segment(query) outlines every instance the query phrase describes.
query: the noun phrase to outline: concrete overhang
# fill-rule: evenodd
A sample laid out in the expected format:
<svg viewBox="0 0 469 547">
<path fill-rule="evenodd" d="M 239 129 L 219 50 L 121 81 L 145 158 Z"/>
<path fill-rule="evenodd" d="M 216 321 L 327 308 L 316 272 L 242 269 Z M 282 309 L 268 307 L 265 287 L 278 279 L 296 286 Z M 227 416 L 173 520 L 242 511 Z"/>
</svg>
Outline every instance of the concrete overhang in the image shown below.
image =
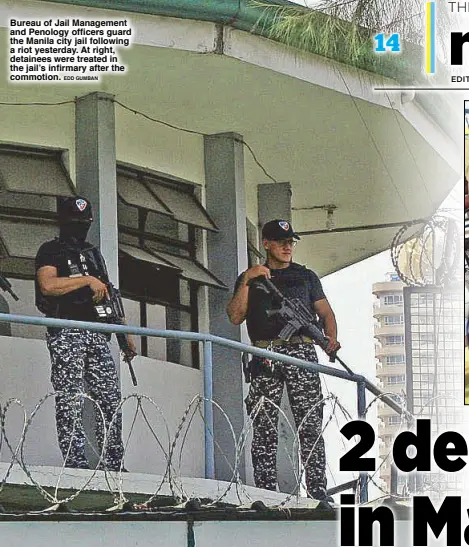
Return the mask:
<svg viewBox="0 0 469 547">
<path fill-rule="evenodd" d="M 334 228 L 399 223 L 429 216 L 435 211 L 459 179 L 460 160 L 455 143 L 415 101 L 403 102 L 401 93 L 387 94 L 373 92 L 374 87 L 391 81 L 312 54 L 297 51 L 262 37 L 211 22 L 114 11 L 112 17 L 125 17 L 131 21 L 135 36 L 134 45 L 119 54 L 129 70 L 122 76 L 103 76 L 100 83 L 65 85 L 9 85 L 2 88 L 1 101 L 65 100 L 95 90 L 113 93 L 118 101 L 155 119 L 205 134 L 231 131 L 241 134 L 255 153 L 256 158 L 275 181 L 289 181 L 292 189 L 293 222 L 296 232 L 326 230 L 327 211 L 322 206 L 333 205 Z M 398 228 L 394 226 L 389 228 L 304 235 L 297 249 L 296 260 L 312 267 L 321 275 L 333 272 L 388 248 Z M 171 143 L 160 139 L 162 133 L 177 141 L 180 148 L 195 149 L 203 166 L 203 136 L 162 127 L 142 120 L 137 134 L 130 131 L 130 112 L 116 109 L 118 160 L 134 162 L 140 142 L 153 142 L 155 147 L 169 147 Z M 24 2 L 23 11 L 37 17 L 79 16 L 92 18 L 109 17 L 109 11 L 43 2 Z M 257 225 L 257 185 L 272 183 L 245 147 L 245 172 L 248 218 Z M 203 184 L 203 172 L 196 170 L 190 180 Z M 5 2 L 0 24 L 6 26 Z"/>
</svg>

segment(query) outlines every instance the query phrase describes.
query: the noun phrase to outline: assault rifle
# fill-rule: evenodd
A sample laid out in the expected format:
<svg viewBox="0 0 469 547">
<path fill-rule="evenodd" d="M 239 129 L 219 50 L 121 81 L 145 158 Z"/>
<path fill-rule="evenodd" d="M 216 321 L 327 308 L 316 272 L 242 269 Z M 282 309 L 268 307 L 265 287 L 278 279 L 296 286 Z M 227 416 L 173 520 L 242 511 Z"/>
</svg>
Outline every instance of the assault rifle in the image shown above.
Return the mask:
<svg viewBox="0 0 469 547">
<path fill-rule="evenodd" d="M 123 325 L 125 316 L 120 291 L 113 286 L 112 283 L 106 283 L 107 287 L 109 298 L 105 301 L 94 306 L 97 314 L 100 321 L 112 324 Z M 137 381 L 135 373 L 131 363 L 136 354 L 130 347 L 128 342 L 127 335 L 120 333 L 116 333 L 116 337 L 118 342 L 119 347 L 123 355 L 123 359 L 128 365 L 133 385 L 137 386 Z"/>
<path fill-rule="evenodd" d="M 328 344 L 328 339 L 321 330 L 317 321 L 314 316 L 301 299 L 289 299 L 285 297 L 273 283 L 271 280 L 263 276 L 259 276 L 251 281 L 250 284 L 254 284 L 259 288 L 273 297 L 273 302 L 276 307 L 266 312 L 269 317 L 278 317 L 282 323 L 283 327 L 279 334 L 280 339 L 287 341 L 294 335 L 305 335 L 311 337 L 313 342 L 325 350 Z M 335 353 L 329 354 L 330 362 L 337 361 L 344 367 L 346 371 L 353 375 L 353 372 Z"/>
<path fill-rule="evenodd" d="M 19 300 L 18 296 L 15 294 L 9 281 L 4 276 L 0 275 L 0 288 L 4 291 L 9 293 L 15 301 Z"/>
</svg>

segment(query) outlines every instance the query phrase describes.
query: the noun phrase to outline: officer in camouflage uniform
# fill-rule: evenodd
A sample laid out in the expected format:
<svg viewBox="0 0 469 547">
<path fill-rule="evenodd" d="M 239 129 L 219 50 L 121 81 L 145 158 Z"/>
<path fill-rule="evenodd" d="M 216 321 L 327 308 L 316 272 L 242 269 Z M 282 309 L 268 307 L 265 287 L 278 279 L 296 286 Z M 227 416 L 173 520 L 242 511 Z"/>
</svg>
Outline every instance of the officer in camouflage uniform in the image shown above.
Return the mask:
<svg viewBox="0 0 469 547">
<path fill-rule="evenodd" d="M 322 435 L 323 407 L 319 373 L 280 362 L 254 358 L 251 364 L 251 381 L 249 393 L 245 401 L 248 414 L 253 417 L 253 439 L 251 452 L 254 471 L 254 480 L 257 487 L 273 490 L 277 488 L 276 458 L 278 441 L 278 407 L 280 405 L 285 384 L 296 426 L 299 431 L 302 461 L 305 468 L 307 493 L 315 499 L 326 499 L 326 464 L 324 442 Z M 314 272 L 292 261 L 292 249 L 299 237 L 294 231 L 290 223 L 278 218 L 265 224 L 262 230 L 263 243 L 267 256 L 266 264 L 251 267 L 238 277 L 233 296 L 227 307 L 228 316 L 233 324 L 241 324 L 246 318 L 248 331 L 253 345 L 287 355 L 317 363 L 317 355 L 311 339 L 301 336 L 293 336 L 288 343 L 279 339 L 278 335 L 282 328 L 275 317 L 268 317 L 267 311 L 272 308 L 271 296 L 255 285 L 249 286 L 249 281 L 259 276 L 268 277 L 287 298 L 300 298 L 323 321 L 325 334 L 328 338 L 327 354 L 333 353 L 340 348 L 337 338 L 337 327 L 334 314 L 325 296 L 319 279 Z M 258 404 L 263 395 L 266 399 L 263 405 Z"/>
<path fill-rule="evenodd" d="M 121 470 L 123 455 L 123 446 L 121 437 L 122 425 L 120 411 L 116 413 L 121 398 L 117 372 L 108 344 L 108 337 L 104 334 L 87 330 L 60 328 L 48 328 L 46 339 L 51 358 L 51 380 L 56 394 L 56 423 L 59 445 L 67 468 L 90 468 L 85 453 L 85 435 L 82 416 L 83 400 L 79 395 L 85 391 L 99 405 L 105 420 L 104 428 L 99 410 L 96 414 L 96 435 L 99 449 L 102 450 L 105 430 L 107 435 L 105 459 L 102 466 L 110 470 Z M 60 233 L 59 237 L 42 245 L 36 255 L 36 304 L 39 310 L 49 317 L 83 321 L 97 321 L 94 305 L 108 296 L 106 284 L 108 280 L 105 263 L 99 251 L 85 240 L 92 220 L 91 204 L 85 199 L 73 197 L 60 200 L 58 206 Z M 135 349 L 133 341 L 129 339 L 130 346 Z"/>
</svg>

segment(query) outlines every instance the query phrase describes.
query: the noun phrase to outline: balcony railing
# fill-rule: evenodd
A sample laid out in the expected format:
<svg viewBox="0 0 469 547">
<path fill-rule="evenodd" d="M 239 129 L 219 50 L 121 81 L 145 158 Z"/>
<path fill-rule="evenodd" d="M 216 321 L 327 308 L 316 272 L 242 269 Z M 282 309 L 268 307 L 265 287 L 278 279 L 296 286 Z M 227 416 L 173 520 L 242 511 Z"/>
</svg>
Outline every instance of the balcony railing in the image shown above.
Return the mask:
<svg viewBox="0 0 469 547">
<path fill-rule="evenodd" d="M 367 410 L 366 393 L 368 391 L 398 413 L 405 421 L 412 422 L 414 418 L 406 409 L 399 405 L 369 380 L 363 376 L 317 363 L 308 362 L 297 358 L 281 354 L 206 333 L 189 332 L 172 330 L 162 330 L 130 326 L 66 320 L 51 318 L 17 315 L 0 313 L 0 322 L 16 323 L 49 327 L 82 329 L 110 334 L 115 333 L 152 337 L 196 341 L 203 344 L 204 410 L 205 467 L 205 479 L 215 479 L 215 468 L 213 428 L 213 386 L 212 373 L 213 369 L 212 348 L 214 344 L 266 358 L 283 362 L 355 383 L 357 390 L 357 415 L 359 419 L 365 419 Z M 360 501 L 365 502 L 368 498 L 366 473 L 360 473 L 358 483 Z"/>
<path fill-rule="evenodd" d="M 380 302 L 373 304 L 373 315 L 376 317 L 382 315 L 386 315 L 403 314 L 403 303 L 384 304 Z"/>
<path fill-rule="evenodd" d="M 375 345 L 375 354 L 378 358 L 383 356 L 396 355 L 403 355 L 405 352 L 405 347 L 403 343 L 401 344 L 393 344 L 379 345 Z"/>
<path fill-rule="evenodd" d="M 374 327 L 374 333 L 376 337 L 390 335 L 400 335 L 404 334 L 404 323 L 386 325 L 382 325 L 378 323 Z"/>
</svg>

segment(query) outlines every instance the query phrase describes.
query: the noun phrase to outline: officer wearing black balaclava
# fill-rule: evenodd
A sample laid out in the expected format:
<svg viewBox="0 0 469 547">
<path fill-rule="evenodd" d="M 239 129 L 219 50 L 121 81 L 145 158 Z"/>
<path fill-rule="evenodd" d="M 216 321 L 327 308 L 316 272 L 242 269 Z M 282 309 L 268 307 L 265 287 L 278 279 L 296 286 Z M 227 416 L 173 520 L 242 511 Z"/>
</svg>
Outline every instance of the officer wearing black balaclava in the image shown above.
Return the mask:
<svg viewBox="0 0 469 547">
<path fill-rule="evenodd" d="M 84 197 L 75 197 L 71 198 L 59 198 L 58 205 L 59 237 L 42 245 L 36 257 L 36 305 L 46 316 L 87 321 L 95 321 L 94 304 L 108 296 L 106 285 L 103 281 L 107 276 L 104 263 L 98 250 L 86 240 L 87 235 L 93 219 L 91 205 Z"/>
<path fill-rule="evenodd" d="M 85 453 L 85 435 L 82 416 L 82 398 L 76 395 L 86 392 L 101 409 L 106 423 L 102 424 L 101 411 L 96 413 L 96 436 L 100 450 L 106 449 L 99 466 L 116 472 L 122 469 L 123 451 L 121 436 L 121 419 L 119 407 L 121 397 L 116 368 L 111 355 L 106 335 L 84 329 L 48 328 L 46 339 L 52 363 L 51 380 L 56 393 L 56 421 L 58 441 L 67 468 L 90 468 Z M 83 321 L 96 321 L 95 304 L 108 296 L 106 284 L 108 280 L 105 262 L 99 250 L 85 240 L 92 221 L 91 203 L 83 197 L 63 198 L 58 201 L 59 237 L 42 245 L 36 255 L 36 305 L 46 316 Z M 103 447 L 106 432 L 107 446 Z"/>
<path fill-rule="evenodd" d="M 59 217 L 59 224 L 60 230 L 59 235 L 59 239 L 73 244 L 84 244 L 92 221 L 93 220 L 91 206 L 89 202 L 83 198 L 72 198 L 60 200 L 58 209 Z"/>
</svg>

